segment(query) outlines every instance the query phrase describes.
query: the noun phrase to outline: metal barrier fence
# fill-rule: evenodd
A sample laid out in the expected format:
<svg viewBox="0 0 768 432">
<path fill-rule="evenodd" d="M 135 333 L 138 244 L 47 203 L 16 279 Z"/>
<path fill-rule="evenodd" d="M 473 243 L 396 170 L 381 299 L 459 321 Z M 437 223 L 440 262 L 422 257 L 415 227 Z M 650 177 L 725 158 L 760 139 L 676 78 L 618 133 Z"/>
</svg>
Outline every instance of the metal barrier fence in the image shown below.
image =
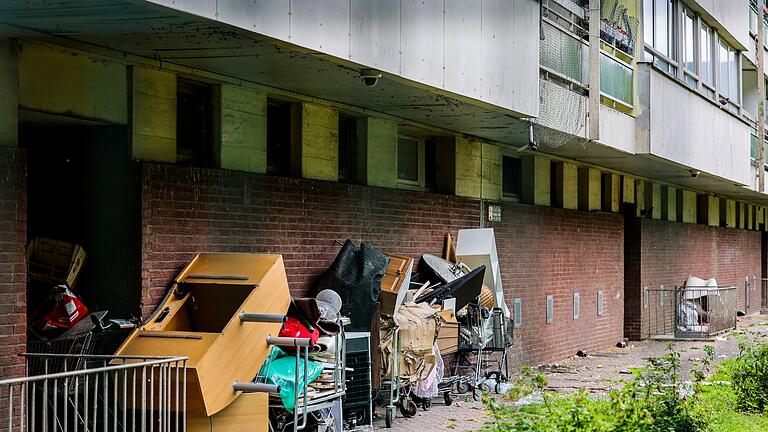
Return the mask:
<svg viewBox="0 0 768 432">
<path fill-rule="evenodd" d="M 647 337 L 707 338 L 736 327 L 736 315 L 738 291 L 737 286 L 719 287 L 690 287 L 661 288 L 645 289 L 643 293 L 643 305 L 645 317 L 643 334 Z"/>
<path fill-rule="evenodd" d="M 768 310 L 768 278 L 762 278 L 758 280 L 760 280 L 761 292 L 762 296 L 761 297 L 761 309 L 764 311 Z"/>
<path fill-rule="evenodd" d="M 761 302 L 758 299 L 761 295 L 763 291 L 759 285 L 760 280 L 753 276 L 751 277 L 745 277 L 744 298 L 744 305 L 746 313 L 750 313 L 757 308 L 762 306 Z"/>
<path fill-rule="evenodd" d="M 0 381 L 0 432 L 4 429 L 8 432 L 109 431 L 115 432 L 186 431 L 186 357 L 162 357 L 49 354 L 25 354 L 28 364 L 42 365 L 42 374 Z"/>
</svg>

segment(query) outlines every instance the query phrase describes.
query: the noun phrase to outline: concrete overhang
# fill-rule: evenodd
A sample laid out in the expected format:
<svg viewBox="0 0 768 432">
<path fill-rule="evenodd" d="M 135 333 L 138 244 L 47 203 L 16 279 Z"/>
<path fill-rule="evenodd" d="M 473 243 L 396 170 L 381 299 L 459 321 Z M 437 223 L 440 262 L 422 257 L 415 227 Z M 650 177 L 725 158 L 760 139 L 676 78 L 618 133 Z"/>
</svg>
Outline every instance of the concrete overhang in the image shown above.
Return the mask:
<svg viewBox="0 0 768 432">
<path fill-rule="evenodd" d="M 319 52 L 306 49 L 222 23 L 140 0 L 8 0 L 0 2 L 0 36 L 36 39 L 56 43 L 66 41 L 114 50 L 161 62 L 167 62 L 330 101 L 430 125 L 447 130 L 513 145 L 521 145 L 527 136 L 527 121 L 519 118 L 520 114 L 477 100 L 411 81 L 395 75 L 385 74 L 375 87 L 366 87 L 360 77 L 360 70 L 367 67 Z"/>
</svg>

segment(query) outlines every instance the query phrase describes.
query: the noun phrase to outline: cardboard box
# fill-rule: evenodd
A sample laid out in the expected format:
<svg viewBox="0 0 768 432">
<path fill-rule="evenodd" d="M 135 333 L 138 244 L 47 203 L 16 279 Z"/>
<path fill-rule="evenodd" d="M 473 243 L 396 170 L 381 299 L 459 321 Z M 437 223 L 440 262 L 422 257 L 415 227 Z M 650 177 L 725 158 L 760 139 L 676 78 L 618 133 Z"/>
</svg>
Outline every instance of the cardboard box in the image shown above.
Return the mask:
<svg viewBox="0 0 768 432">
<path fill-rule="evenodd" d="M 456 318 L 453 310 L 446 310 L 438 312 L 438 314 L 441 318 L 441 325 L 437 335 L 436 341 L 441 355 L 445 355 L 452 354 L 458 351 L 459 339 L 459 324 Z"/>
<path fill-rule="evenodd" d="M 38 237 L 33 239 L 30 243 L 27 250 L 28 274 L 31 280 L 55 285 L 66 284 L 68 288 L 73 288 L 80 272 L 87 258 L 85 251 L 81 246 L 74 244 L 56 240 Z"/>
</svg>

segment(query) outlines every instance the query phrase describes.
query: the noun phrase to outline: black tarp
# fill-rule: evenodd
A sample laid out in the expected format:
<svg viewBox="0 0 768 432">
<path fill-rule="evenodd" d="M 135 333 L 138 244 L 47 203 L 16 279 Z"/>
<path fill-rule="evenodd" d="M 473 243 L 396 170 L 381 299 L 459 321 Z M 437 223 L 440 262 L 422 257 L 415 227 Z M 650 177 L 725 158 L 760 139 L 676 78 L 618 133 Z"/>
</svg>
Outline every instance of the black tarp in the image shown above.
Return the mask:
<svg viewBox="0 0 768 432">
<path fill-rule="evenodd" d="M 321 279 L 316 292 L 326 289 L 330 289 L 338 293 L 342 300 L 341 314 L 350 318 L 351 323 L 344 330 L 370 332 L 371 317 L 374 306 L 378 299 L 381 281 L 389 261 L 388 257 L 374 248 L 364 243 L 357 246 L 351 240 L 347 240 L 329 268 Z"/>
</svg>

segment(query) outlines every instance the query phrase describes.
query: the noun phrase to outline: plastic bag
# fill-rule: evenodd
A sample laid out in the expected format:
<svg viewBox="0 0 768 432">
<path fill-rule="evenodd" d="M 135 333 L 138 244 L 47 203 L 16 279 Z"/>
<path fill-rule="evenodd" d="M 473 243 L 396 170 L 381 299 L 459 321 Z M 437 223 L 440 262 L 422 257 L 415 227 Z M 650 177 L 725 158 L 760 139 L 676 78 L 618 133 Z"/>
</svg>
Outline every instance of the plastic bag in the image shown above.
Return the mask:
<svg viewBox="0 0 768 432">
<path fill-rule="evenodd" d="M 411 390 L 414 395 L 421 398 L 430 398 L 438 396 L 438 384 L 443 380 L 444 374 L 444 363 L 437 344 L 433 344 L 433 354 L 436 360 L 435 364 L 425 379 L 417 381 Z"/>
<path fill-rule="evenodd" d="M 88 315 L 88 310 L 78 298 L 64 285 L 59 285 L 54 288 L 55 294 L 54 293 L 55 306 L 43 319 L 45 324 L 43 330 L 62 328 L 66 329 L 70 328 L 83 318 Z"/>
<path fill-rule="evenodd" d="M 292 412 L 294 408 L 295 393 L 294 384 L 296 377 L 295 373 L 296 361 L 294 356 L 288 356 L 276 358 L 279 354 L 270 356 L 274 360 L 270 360 L 269 370 L 266 376 L 267 383 L 280 386 L 280 397 L 283 404 L 287 411 Z M 308 361 L 307 366 L 307 384 L 311 383 L 320 376 L 323 370 L 322 365 L 312 361 Z M 304 388 L 304 377 L 303 373 L 304 363 L 304 359 L 299 360 L 298 386 L 300 393 Z"/>
</svg>

